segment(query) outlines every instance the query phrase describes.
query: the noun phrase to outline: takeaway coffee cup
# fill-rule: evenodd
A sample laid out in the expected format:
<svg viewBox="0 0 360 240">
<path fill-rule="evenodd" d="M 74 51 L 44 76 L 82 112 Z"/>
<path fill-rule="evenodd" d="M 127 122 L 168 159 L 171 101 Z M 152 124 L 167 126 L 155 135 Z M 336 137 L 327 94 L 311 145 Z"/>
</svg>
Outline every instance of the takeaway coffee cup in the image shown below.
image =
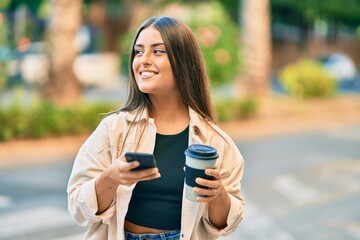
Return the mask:
<svg viewBox="0 0 360 240">
<path fill-rule="evenodd" d="M 216 159 L 218 158 L 217 150 L 211 146 L 200 144 L 194 144 L 189 146 L 185 153 L 186 157 L 185 176 L 186 199 L 193 201 L 197 201 L 196 199 L 199 195 L 192 191 L 194 187 L 196 187 L 205 188 L 194 181 L 198 177 L 206 179 L 212 179 L 214 178 L 205 174 L 205 169 L 210 168 L 215 168 Z"/>
</svg>

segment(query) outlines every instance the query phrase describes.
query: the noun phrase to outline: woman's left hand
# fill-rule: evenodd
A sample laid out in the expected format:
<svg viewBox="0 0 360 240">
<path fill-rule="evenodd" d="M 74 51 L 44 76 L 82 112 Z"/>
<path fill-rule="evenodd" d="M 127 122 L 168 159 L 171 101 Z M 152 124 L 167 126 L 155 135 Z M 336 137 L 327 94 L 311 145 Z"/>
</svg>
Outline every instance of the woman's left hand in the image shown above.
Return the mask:
<svg viewBox="0 0 360 240">
<path fill-rule="evenodd" d="M 202 178 L 196 178 L 196 183 L 205 187 L 205 188 L 194 187 L 193 189 L 195 193 L 199 194 L 200 195 L 206 195 L 197 197 L 198 202 L 210 202 L 215 199 L 222 195 L 224 195 L 220 193 L 226 193 L 226 191 L 220 179 L 220 173 L 219 169 L 206 169 L 205 171 L 206 175 L 214 177 L 214 179 L 213 180 L 209 180 Z"/>
</svg>

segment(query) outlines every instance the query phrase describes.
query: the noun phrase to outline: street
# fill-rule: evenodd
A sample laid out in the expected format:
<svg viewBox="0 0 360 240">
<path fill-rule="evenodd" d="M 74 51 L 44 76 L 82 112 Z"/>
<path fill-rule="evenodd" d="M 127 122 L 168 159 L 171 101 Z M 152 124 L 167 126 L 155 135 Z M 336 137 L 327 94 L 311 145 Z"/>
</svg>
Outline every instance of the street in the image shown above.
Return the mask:
<svg viewBox="0 0 360 240">
<path fill-rule="evenodd" d="M 240 142 L 239 145 L 246 160 L 246 171 L 242 185 L 247 202 L 246 206 L 247 216 L 240 227 L 234 235 L 225 239 L 266 240 L 270 239 L 293 240 L 307 239 L 312 240 L 340 240 L 360 239 L 360 126 L 350 126 L 345 128 L 292 135 L 286 135 Z"/>
<path fill-rule="evenodd" d="M 239 228 L 232 235 L 220 239 L 227 240 L 301 240 L 306 239 L 313 240 L 349 240 L 360 239 L 360 124 L 336 129 L 298 133 L 236 141 L 245 159 L 245 173 L 242 183 L 242 188 L 246 201 L 246 216 Z M 66 193 L 66 186 L 72 165 L 72 159 L 65 159 L 62 162 L 29 166 L 20 166 L 0 169 L 0 240 L 16 240 L 20 239 L 35 240 L 73 240 L 80 239 L 85 229 L 78 227 L 67 212 Z"/>
</svg>

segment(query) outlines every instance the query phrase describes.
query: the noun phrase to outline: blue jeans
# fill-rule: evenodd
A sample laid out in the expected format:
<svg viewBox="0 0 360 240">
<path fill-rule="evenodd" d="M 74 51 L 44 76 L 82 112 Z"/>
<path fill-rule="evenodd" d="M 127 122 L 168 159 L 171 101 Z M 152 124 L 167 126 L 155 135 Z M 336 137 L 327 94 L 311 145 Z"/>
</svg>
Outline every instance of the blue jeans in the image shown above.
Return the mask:
<svg viewBox="0 0 360 240">
<path fill-rule="evenodd" d="M 167 232 L 155 234 L 134 234 L 129 232 L 125 232 L 125 239 L 128 240 L 180 240 L 180 230 L 173 230 Z"/>
</svg>

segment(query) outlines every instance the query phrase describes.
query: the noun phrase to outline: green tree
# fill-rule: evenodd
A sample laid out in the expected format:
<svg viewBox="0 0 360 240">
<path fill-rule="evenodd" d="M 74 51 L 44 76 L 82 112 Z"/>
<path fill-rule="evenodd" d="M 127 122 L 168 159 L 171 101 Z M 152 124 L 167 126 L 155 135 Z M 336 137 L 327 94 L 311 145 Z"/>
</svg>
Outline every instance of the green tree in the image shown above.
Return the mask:
<svg viewBox="0 0 360 240">
<path fill-rule="evenodd" d="M 339 26 L 346 26 L 355 30 L 360 24 L 360 0 L 329 0 L 325 1 L 311 0 L 304 0 L 300 1 L 296 0 L 271 0 L 271 7 L 272 21 L 298 26 L 302 29 L 303 41 L 307 38 L 309 31 L 317 19 L 324 19 L 328 24 L 330 28 L 328 36 L 331 40 L 336 40 Z"/>
<path fill-rule="evenodd" d="M 6 16 L 8 27 L 7 31 L 8 33 L 8 44 L 12 47 L 16 47 L 17 41 L 20 39 L 18 38 L 27 37 L 32 40 L 39 41 L 44 31 L 43 26 L 44 21 L 39 15 L 39 10 L 44 1 L 45 0 L 30 0 L 32 1 L 24 0 L 0 0 L 0 10 L 3 10 Z M 26 36 L 16 36 L 15 31 L 15 12 L 20 6 L 24 6 L 28 9 L 28 13 L 26 25 Z"/>
</svg>

